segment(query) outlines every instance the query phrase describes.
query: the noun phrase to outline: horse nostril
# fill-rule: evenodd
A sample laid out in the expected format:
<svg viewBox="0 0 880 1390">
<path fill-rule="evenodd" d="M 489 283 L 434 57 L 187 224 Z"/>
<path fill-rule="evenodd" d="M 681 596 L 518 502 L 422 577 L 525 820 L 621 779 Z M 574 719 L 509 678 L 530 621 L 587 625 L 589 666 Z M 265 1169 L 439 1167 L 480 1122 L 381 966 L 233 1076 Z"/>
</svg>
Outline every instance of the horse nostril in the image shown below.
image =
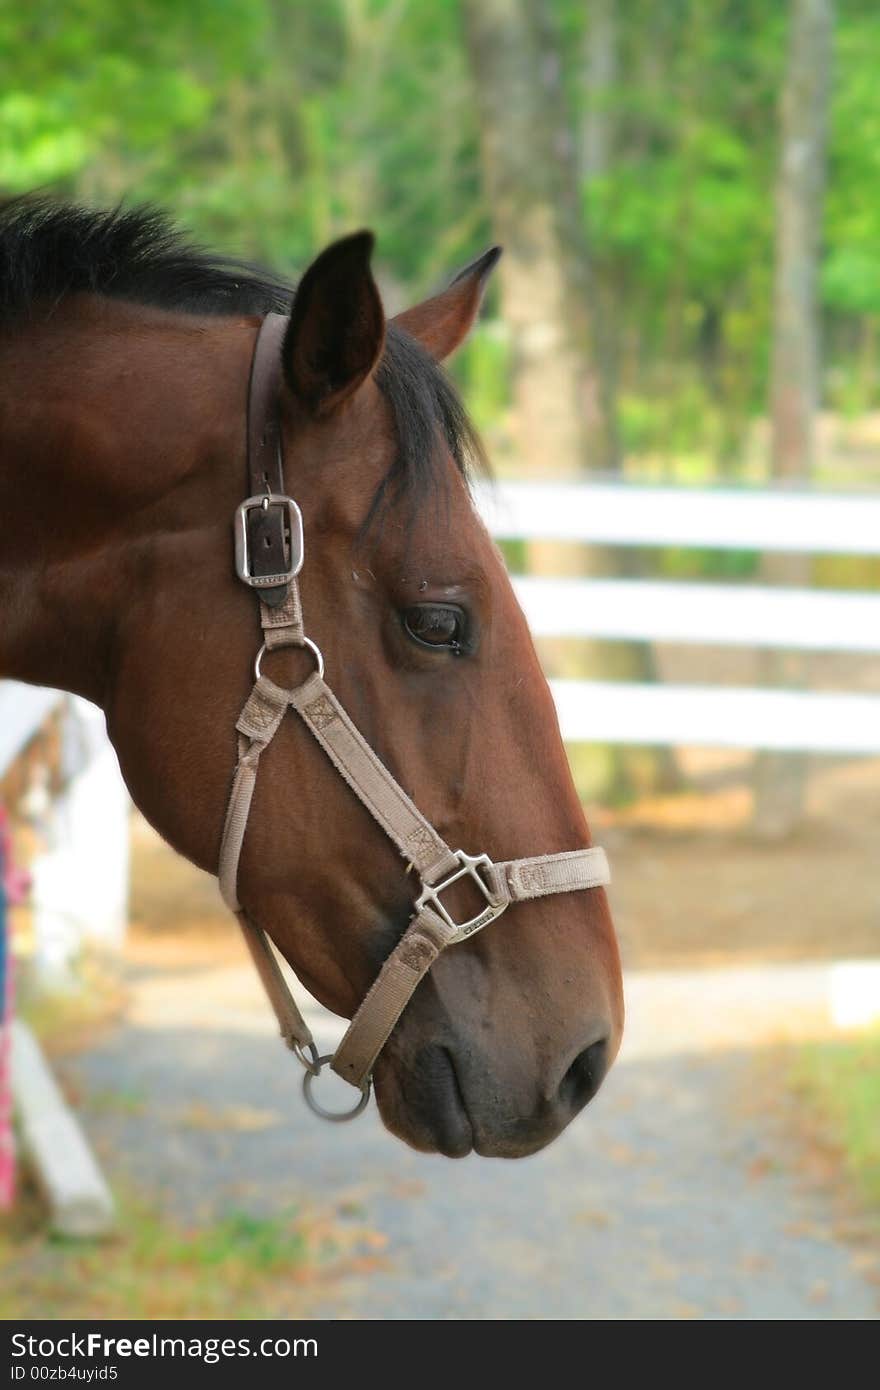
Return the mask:
<svg viewBox="0 0 880 1390">
<path fill-rule="evenodd" d="M 576 1058 L 566 1073 L 559 1087 L 559 1097 L 573 1115 L 591 1100 L 596 1093 L 604 1077 L 607 1064 L 607 1039 L 601 1039 L 589 1046 Z"/>
</svg>

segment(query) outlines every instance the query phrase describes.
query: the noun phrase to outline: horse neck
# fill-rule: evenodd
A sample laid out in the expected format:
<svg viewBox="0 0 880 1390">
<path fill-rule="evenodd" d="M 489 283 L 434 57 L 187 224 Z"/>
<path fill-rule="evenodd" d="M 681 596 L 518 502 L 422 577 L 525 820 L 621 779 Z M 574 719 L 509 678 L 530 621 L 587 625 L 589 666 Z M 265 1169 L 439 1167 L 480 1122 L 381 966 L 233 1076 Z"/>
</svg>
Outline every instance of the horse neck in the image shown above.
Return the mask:
<svg viewBox="0 0 880 1390">
<path fill-rule="evenodd" d="M 101 703 L 113 661 L 114 635 L 123 609 L 151 572 L 152 558 L 166 535 L 208 523 L 220 507 L 230 517 L 242 490 L 246 382 L 254 331 L 253 321 L 193 318 L 85 296 L 66 301 L 56 313 L 17 325 L 0 337 L 0 662 L 0 675 L 69 690 Z"/>
</svg>

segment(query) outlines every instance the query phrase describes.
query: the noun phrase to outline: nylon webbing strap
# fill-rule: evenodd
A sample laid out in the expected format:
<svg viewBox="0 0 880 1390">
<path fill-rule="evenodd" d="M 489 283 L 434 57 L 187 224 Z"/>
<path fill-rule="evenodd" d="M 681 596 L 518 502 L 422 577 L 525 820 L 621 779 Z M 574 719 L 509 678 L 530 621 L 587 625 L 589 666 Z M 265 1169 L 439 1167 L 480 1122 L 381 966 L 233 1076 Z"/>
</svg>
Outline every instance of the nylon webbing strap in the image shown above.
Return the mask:
<svg viewBox="0 0 880 1390">
<path fill-rule="evenodd" d="M 507 894 L 512 901 L 521 901 L 562 892 L 577 891 L 610 884 L 610 868 L 605 851 L 598 846 L 580 850 L 496 863 L 486 870 L 485 876 L 491 888 L 500 895 Z"/>
<path fill-rule="evenodd" d="M 240 747 L 239 757 L 235 771 L 222 834 L 218 874 L 221 894 L 227 906 L 238 916 L 241 907 L 237 889 L 238 869 L 254 791 L 260 750 L 242 752 Z"/>
<path fill-rule="evenodd" d="M 266 649 L 271 650 L 290 645 L 303 645 L 304 635 L 302 609 L 298 583 L 293 579 L 289 584 L 282 602 L 276 606 L 271 606 L 262 601 L 260 607 L 261 623 Z"/>
<path fill-rule="evenodd" d="M 238 735 L 238 757 L 222 835 L 219 863 L 219 877 L 221 893 L 227 905 L 237 914 L 240 910 L 237 887 L 238 868 L 255 786 L 260 756 L 275 735 L 287 708 L 287 693 L 263 677 L 256 682 L 236 724 Z"/>
<path fill-rule="evenodd" d="M 255 965 L 278 1022 L 281 1035 L 288 1047 L 293 1048 L 297 1047 L 304 1052 L 314 1046 L 312 1035 L 286 983 L 276 956 L 266 934 L 252 923 L 245 913 L 239 911 L 236 916 Z"/>
<path fill-rule="evenodd" d="M 290 695 L 290 701 L 337 769 L 404 856 L 418 871 L 424 882 L 433 883 L 457 867 L 456 857 L 374 753 L 326 684 L 317 674 L 313 675 Z"/>
<path fill-rule="evenodd" d="M 414 919 L 396 948 L 387 959 L 351 1022 L 332 1059 L 331 1066 L 336 1073 L 356 1087 L 362 1088 L 372 1072 L 375 1061 L 419 983 L 451 940 L 454 932 L 429 907 L 425 907 Z"/>
</svg>

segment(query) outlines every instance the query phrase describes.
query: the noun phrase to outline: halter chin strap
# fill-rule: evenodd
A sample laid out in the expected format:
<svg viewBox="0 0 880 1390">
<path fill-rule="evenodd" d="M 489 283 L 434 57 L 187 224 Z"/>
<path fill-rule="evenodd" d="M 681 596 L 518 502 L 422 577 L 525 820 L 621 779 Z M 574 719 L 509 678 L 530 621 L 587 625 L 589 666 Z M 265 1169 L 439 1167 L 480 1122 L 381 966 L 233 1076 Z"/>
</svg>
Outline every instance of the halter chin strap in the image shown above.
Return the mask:
<svg viewBox="0 0 880 1390">
<path fill-rule="evenodd" d="M 500 916 L 512 902 L 609 884 L 610 874 L 605 851 L 596 847 L 499 863 L 451 849 L 382 764 L 324 681 L 322 655 L 304 633 L 297 577 L 303 561 L 302 523 L 297 505 L 284 495 L 278 410 L 281 341 L 287 322 L 281 315 L 268 315 L 260 329 L 253 359 L 249 402 L 248 449 L 252 496 L 239 508 L 236 519 L 236 561 L 239 578 L 259 590 L 264 643 L 256 662 L 256 681 L 237 722 L 238 757 L 220 848 L 219 879 L 224 900 L 236 915 L 286 1042 L 306 1066 L 305 1093 L 311 1107 L 327 1119 L 348 1119 L 361 1112 L 369 1097 L 373 1065 L 421 979 L 444 949 L 469 937 Z M 380 971 L 332 1058 L 319 1057 L 311 1033 L 287 986 L 267 936 L 242 910 L 237 891 L 238 868 L 261 756 L 274 737 L 289 707 L 299 715 L 330 761 L 398 849 L 408 867 L 417 871 L 421 884 L 410 925 Z M 307 647 L 319 668 L 299 688 L 285 690 L 260 673 L 263 652 L 285 646 Z M 362 1093 L 354 1110 L 340 1116 L 327 1112 L 313 1099 L 311 1085 L 325 1063 Z M 457 921 L 443 894 L 464 879 L 484 902 L 475 917 Z"/>
</svg>

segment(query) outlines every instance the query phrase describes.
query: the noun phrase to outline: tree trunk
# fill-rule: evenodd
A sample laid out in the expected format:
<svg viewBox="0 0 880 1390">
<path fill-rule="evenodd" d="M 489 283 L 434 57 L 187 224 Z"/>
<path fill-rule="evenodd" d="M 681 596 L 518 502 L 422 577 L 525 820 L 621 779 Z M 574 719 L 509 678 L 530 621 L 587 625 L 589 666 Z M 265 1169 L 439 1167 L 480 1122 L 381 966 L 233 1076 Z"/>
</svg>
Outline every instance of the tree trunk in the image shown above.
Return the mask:
<svg viewBox="0 0 880 1390">
<path fill-rule="evenodd" d="M 778 181 L 773 344 L 771 383 L 772 476 L 781 481 L 804 480 L 812 473 L 815 442 L 815 418 L 819 397 L 819 321 L 816 284 L 823 195 L 832 26 L 832 0 L 792 0 L 788 59 L 781 104 L 781 143 Z M 783 754 L 764 751 L 757 755 L 754 771 L 754 829 L 762 836 L 779 839 L 792 831 L 802 815 L 807 762 L 805 754 Z M 766 653 L 761 661 L 764 684 L 795 686 L 806 683 L 808 660 L 798 653 L 774 651 Z M 808 557 L 777 555 L 764 558 L 763 579 L 796 586 L 809 583 L 812 566 Z"/>
<path fill-rule="evenodd" d="M 553 110 L 548 108 L 546 74 L 540 74 L 539 44 L 528 0 L 464 0 L 465 30 L 479 111 L 482 156 L 494 227 L 505 251 L 500 268 L 505 317 L 512 331 L 514 348 L 514 398 L 518 452 L 530 471 L 569 476 L 588 466 L 593 453 L 595 408 L 586 396 L 592 372 L 585 348 L 572 331 L 573 314 L 569 300 L 578 290 L 569 284 L 566 272 L 570 257 L 563 254 L 559 223 L 566 130 L 554 129 Z M 584 322 L 590 320 L 586 306 L 577 306 Z"/>
<path fill-rule="evenodd" d="M 593 281 L 579 190 L 580 181 L 573 121 L 566 101 L 555 13 L 546 0 L 464 0 L 465 31 L 479 112 L 482 156 L 495 231 L 505 250 L 500 269 L 505 318 L 511 327 L 514 347 L 514 420 L 519 459 L 530 476 L 573 477 L 590 469 L 614 473 L 620 466 L 615 407 L 614 356 Z M 601 791 L 618 799 L 640 786 L 669 785 L 674 779 L 674 763 L 663 749 L 634 755 L 627 749 L 614 749 Z M 601 648 L 592 643 L 571 674 L 638 680 L 654 679 L 651 647 L 642 643 L 617 643 Z M 571 548 L 539 541 L 529 545 L 529 570 L 535 574 L 621 574 L 621 556 L 609 550 L 591 549 L 587 557 Z"/>
<path fill-rule="evenodd" d="M 588 11 L 584 50 L 583 75 L 586 98 L 582 125 L 581 152 L 582 175 L 587 181 L 604 175 L 612 164 L 614 150 L 614 123 L 610 103 L 617 80 L 618 58 L 618 42 L 616 0 L 591 0 Z"/>
</svg>

